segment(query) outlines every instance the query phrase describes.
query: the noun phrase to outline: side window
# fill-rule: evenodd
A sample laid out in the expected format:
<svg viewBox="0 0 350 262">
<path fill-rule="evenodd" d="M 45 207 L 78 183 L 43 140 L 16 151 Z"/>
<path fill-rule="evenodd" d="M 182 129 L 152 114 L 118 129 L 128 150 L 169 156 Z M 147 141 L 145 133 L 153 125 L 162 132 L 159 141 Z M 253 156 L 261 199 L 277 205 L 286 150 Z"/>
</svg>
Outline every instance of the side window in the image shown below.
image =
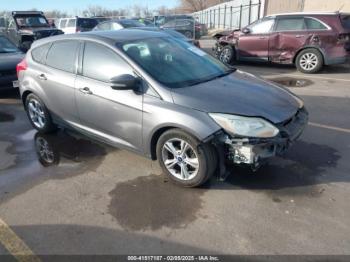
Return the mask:
<svg viewBox="0 0 350 262">
<path fill-rule="evenodd" d="M 270 32 L 274 24 L 275 19 L 269 18 L 268 19 L 264 19 L 250 26 L 249 27 L 251 34 L 265 34 Z"/>
<path fill-rule="evenodd" d="M 6 21 L 4 17 L 0 17 L 0 28 L 2 28 L 6 27 Z"/>
<path fill-rule="evenodd" d="M 302 18 L 280 18 L 282 19 L 278 19 L 276 29 L 276 31 L 296 31 L 305 30 L 305 26 L 304 19 Z"/>
<path fill-rule="evenodd" d="M 66 24 L 67 20 L 65 19 L 61 19 L 60 22 L 59 27 L 61 28 L 65 28 L 66 26 Z"/>
<path fill-rule="evenodd" d="M 14 19 L 10 18 L 9 20 L 9 24 L 8 28 L 13 29 L 17 28 L 16 27 Z"/>
<path fill-rule="evenodd" d="M 76 25 L 76 19 L 69 19 L 68 22 L 67 27 L 75 27 Z"/>
<path fill-rule="evenodd" d="M 99 24 L 98 27 L 100 30 L 110 30 L 111 28 L 110 24 L 111 25 L 109 22 L 107 22 L 105 23 Z"/>
<path fill-rule="evenodd" d="M 111 26 L 112 28 L 110 29 L 114 30 L 118 30 L 124 28 L 118 23 L 112 23 Z"/>
<path fill-rule="evenodd" d="M 307 28 L 309 30 L 327 30 L 328 28 L 323 24 L 319 21 L 313 18 L 305 18 L 306 29 Z"/>
<path fill-rule="evenodd" d="M 37 47 L 31 51 L 32 59 L 37 62 L 43 64 L 45 64 L 47 53 L 51 45 L 51 43 L 50 43 L 48 44 L 47 44 Z"/>
<path fill-rule="evenodd" d="M 126 74 L 132 74 L 132 68 L 121 58 L 117 54 L 107 47 L 99 44 L 88 42 L 85 45 L 83 61 L 83 75 L 90 78 L 105 82 L 107 82 L 112 78 L 119 75 Z"/>
<path fill-rule="evenodd" d="M 74 73 L 75 69 L 76 56 L 79 43 L 78 41 L 61 41 L 53 43 L 53 44 L 50 49 L 47 56 L 46 63 L 47 65 L 52 67 L 58 69 L 71 73 Z"/>
</svg>

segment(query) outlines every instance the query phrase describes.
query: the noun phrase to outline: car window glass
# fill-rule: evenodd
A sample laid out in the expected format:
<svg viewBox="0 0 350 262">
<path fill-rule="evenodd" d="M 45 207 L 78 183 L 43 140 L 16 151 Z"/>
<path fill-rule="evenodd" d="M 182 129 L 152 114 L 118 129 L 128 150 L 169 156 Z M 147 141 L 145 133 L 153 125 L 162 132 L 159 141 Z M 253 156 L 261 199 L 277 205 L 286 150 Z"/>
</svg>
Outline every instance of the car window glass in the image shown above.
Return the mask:
<svg viewBox="0 0 350 262">
<path fill-rule="evenodd" d="M 251 33 L 254 34 L 260 34 L 269 33 L 271 30 L 274 23 L 274 19 L 264 19 L 248 27 L 249 28 Z"/>
<path fill-rule="evenodd" d="M 350 29 L 350 15 L 348 14 L 343 14 L 345 15 L 341 15 L 341 19 L 343 27 L 347 29 Z"/>
<path fill-rule="evenodd" d="M 46 63 L 47 65 L 57 69 L 59 69 L 67 72 L 74 73 L 77 49 L 78 47 L 78 42 L 76 41 L 61 41 L 59 42 L 55 42 L 51 47 L 48 53 Z"/>
<path fill-rule="evenodd" d="M 67 27 L 75 27 L 76 19 L 69 19 L 68 22 Z"/>
<path fill-rule="evenodd" d="M 276 28 L 276 31 L 291 31 L 304 30 L 305 28 L 304 19 L 302 18 L 282 18 L 278 20 Z"/>
<path fill-rule="evenodd" d="M 61 28 L 65 28 L 66 26 L 66 24 L 67 20 L 65 19 L 61 19 L 59 26 Z"/>
<path fill-rule="evenodd" d="M 12 53 L 17 52 L 19 51 L 16 46 L 11 43 L 8 39 L 0 35 L 0 53 Z"/>
<path fill-rule="evenodd" d="M 306 28 L 310 30 L 323 30 L 327 29 L 327 27 L 319 21 L 315 19 L 311 18 L 305 18 L 305 20 Z"/>
<path fill-rule="evenodd" d="M 85 45 L 83 61 L 83 75 L 90 78 L 105 82 L 107 82 L 112 78 L 119 75 L 126 74 L 132 74 L 132 69 L 122 58 L 109 48 L 99 44 L 88 42 Z"/>
<path fill-rule="evenodd" d="M 13 19 L 11 19 L 9 23 L 9 26 L 7 26 L 11 29 L 15 29 L 16 28 L 15 23 Z"/>
<path fill-rule="evenodd" d="M 45 62 L 47 53 L 51 45 L 51 43 L 43 45 L 42 45 L 33 49 L 31 53 L 32 55 L 33 60 L 39 63 L 40 63 L 44 64 Z"/>
<path fill-rule="evenodd" d="M 82 28 L 91 29 L 95 27 L 98 23 L 97 20 L 93 19 L 89 19 L 79 18 L 77 24 L 77 26 Z"/>
</svg>

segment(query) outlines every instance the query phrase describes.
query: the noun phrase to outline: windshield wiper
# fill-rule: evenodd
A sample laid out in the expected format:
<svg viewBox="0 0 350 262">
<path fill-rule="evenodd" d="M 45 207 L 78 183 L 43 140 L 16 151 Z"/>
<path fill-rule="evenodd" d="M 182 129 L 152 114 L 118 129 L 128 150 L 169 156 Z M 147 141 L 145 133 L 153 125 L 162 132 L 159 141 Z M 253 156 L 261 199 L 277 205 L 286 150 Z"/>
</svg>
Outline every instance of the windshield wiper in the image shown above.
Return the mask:
<svg viewBox="0 0 350 262">
<path fill-rule="evenodd" d="M 194 81 L 190 84 L 187 86 L 191 86 L 206 82 L 207 82 L 220 78 L 224 77 L 236 71 L 236 69 L 234 68 L 230 68 L 230 69 L 219 75 L 213 76 L 206 78 L 200 79 L 196 81 Z"/>
</svg>

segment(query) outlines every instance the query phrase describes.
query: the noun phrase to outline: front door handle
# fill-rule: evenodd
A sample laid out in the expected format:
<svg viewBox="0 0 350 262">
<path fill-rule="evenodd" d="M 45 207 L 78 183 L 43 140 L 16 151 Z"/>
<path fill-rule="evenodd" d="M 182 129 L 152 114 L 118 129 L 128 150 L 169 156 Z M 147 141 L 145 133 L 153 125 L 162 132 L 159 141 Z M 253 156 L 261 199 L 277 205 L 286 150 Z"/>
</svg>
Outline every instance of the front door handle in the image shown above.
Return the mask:
<svg viewBox="0 0 350 262">
<path fill-rule="evenodd" d="M 38 79 L 43 80 L 47 80 L 47 78 L 45 74 L 40 74 L 39 76 L 38 74 Z"/>
<path fill-rule="evenodd" d="M 83 87 L 85 88 L 80 88 L 79 91 L 85 94 L 93 94 L 91 90 L 87 87 Z"/>
</svg>

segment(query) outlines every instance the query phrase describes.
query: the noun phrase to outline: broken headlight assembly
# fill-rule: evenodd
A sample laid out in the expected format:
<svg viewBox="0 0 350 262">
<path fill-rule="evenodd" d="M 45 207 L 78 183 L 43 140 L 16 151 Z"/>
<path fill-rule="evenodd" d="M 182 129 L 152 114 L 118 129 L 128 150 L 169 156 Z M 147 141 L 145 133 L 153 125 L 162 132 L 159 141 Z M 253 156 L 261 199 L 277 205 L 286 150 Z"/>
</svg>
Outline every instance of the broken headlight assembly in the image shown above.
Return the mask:
<svg viewBox="0 0 350 262">
<path fill-rule="evenodd" d="M 268 138 L 275 137 L 280 131 L 273 125 L 267 121 L 261 118 L 251 117 L 246 117 L 235 115 L 226 114 L 218 113 L 209 113 L 210 117 L 220 126 L 228 133 L 234 136 L 247 137 Z"/>
</svg>

